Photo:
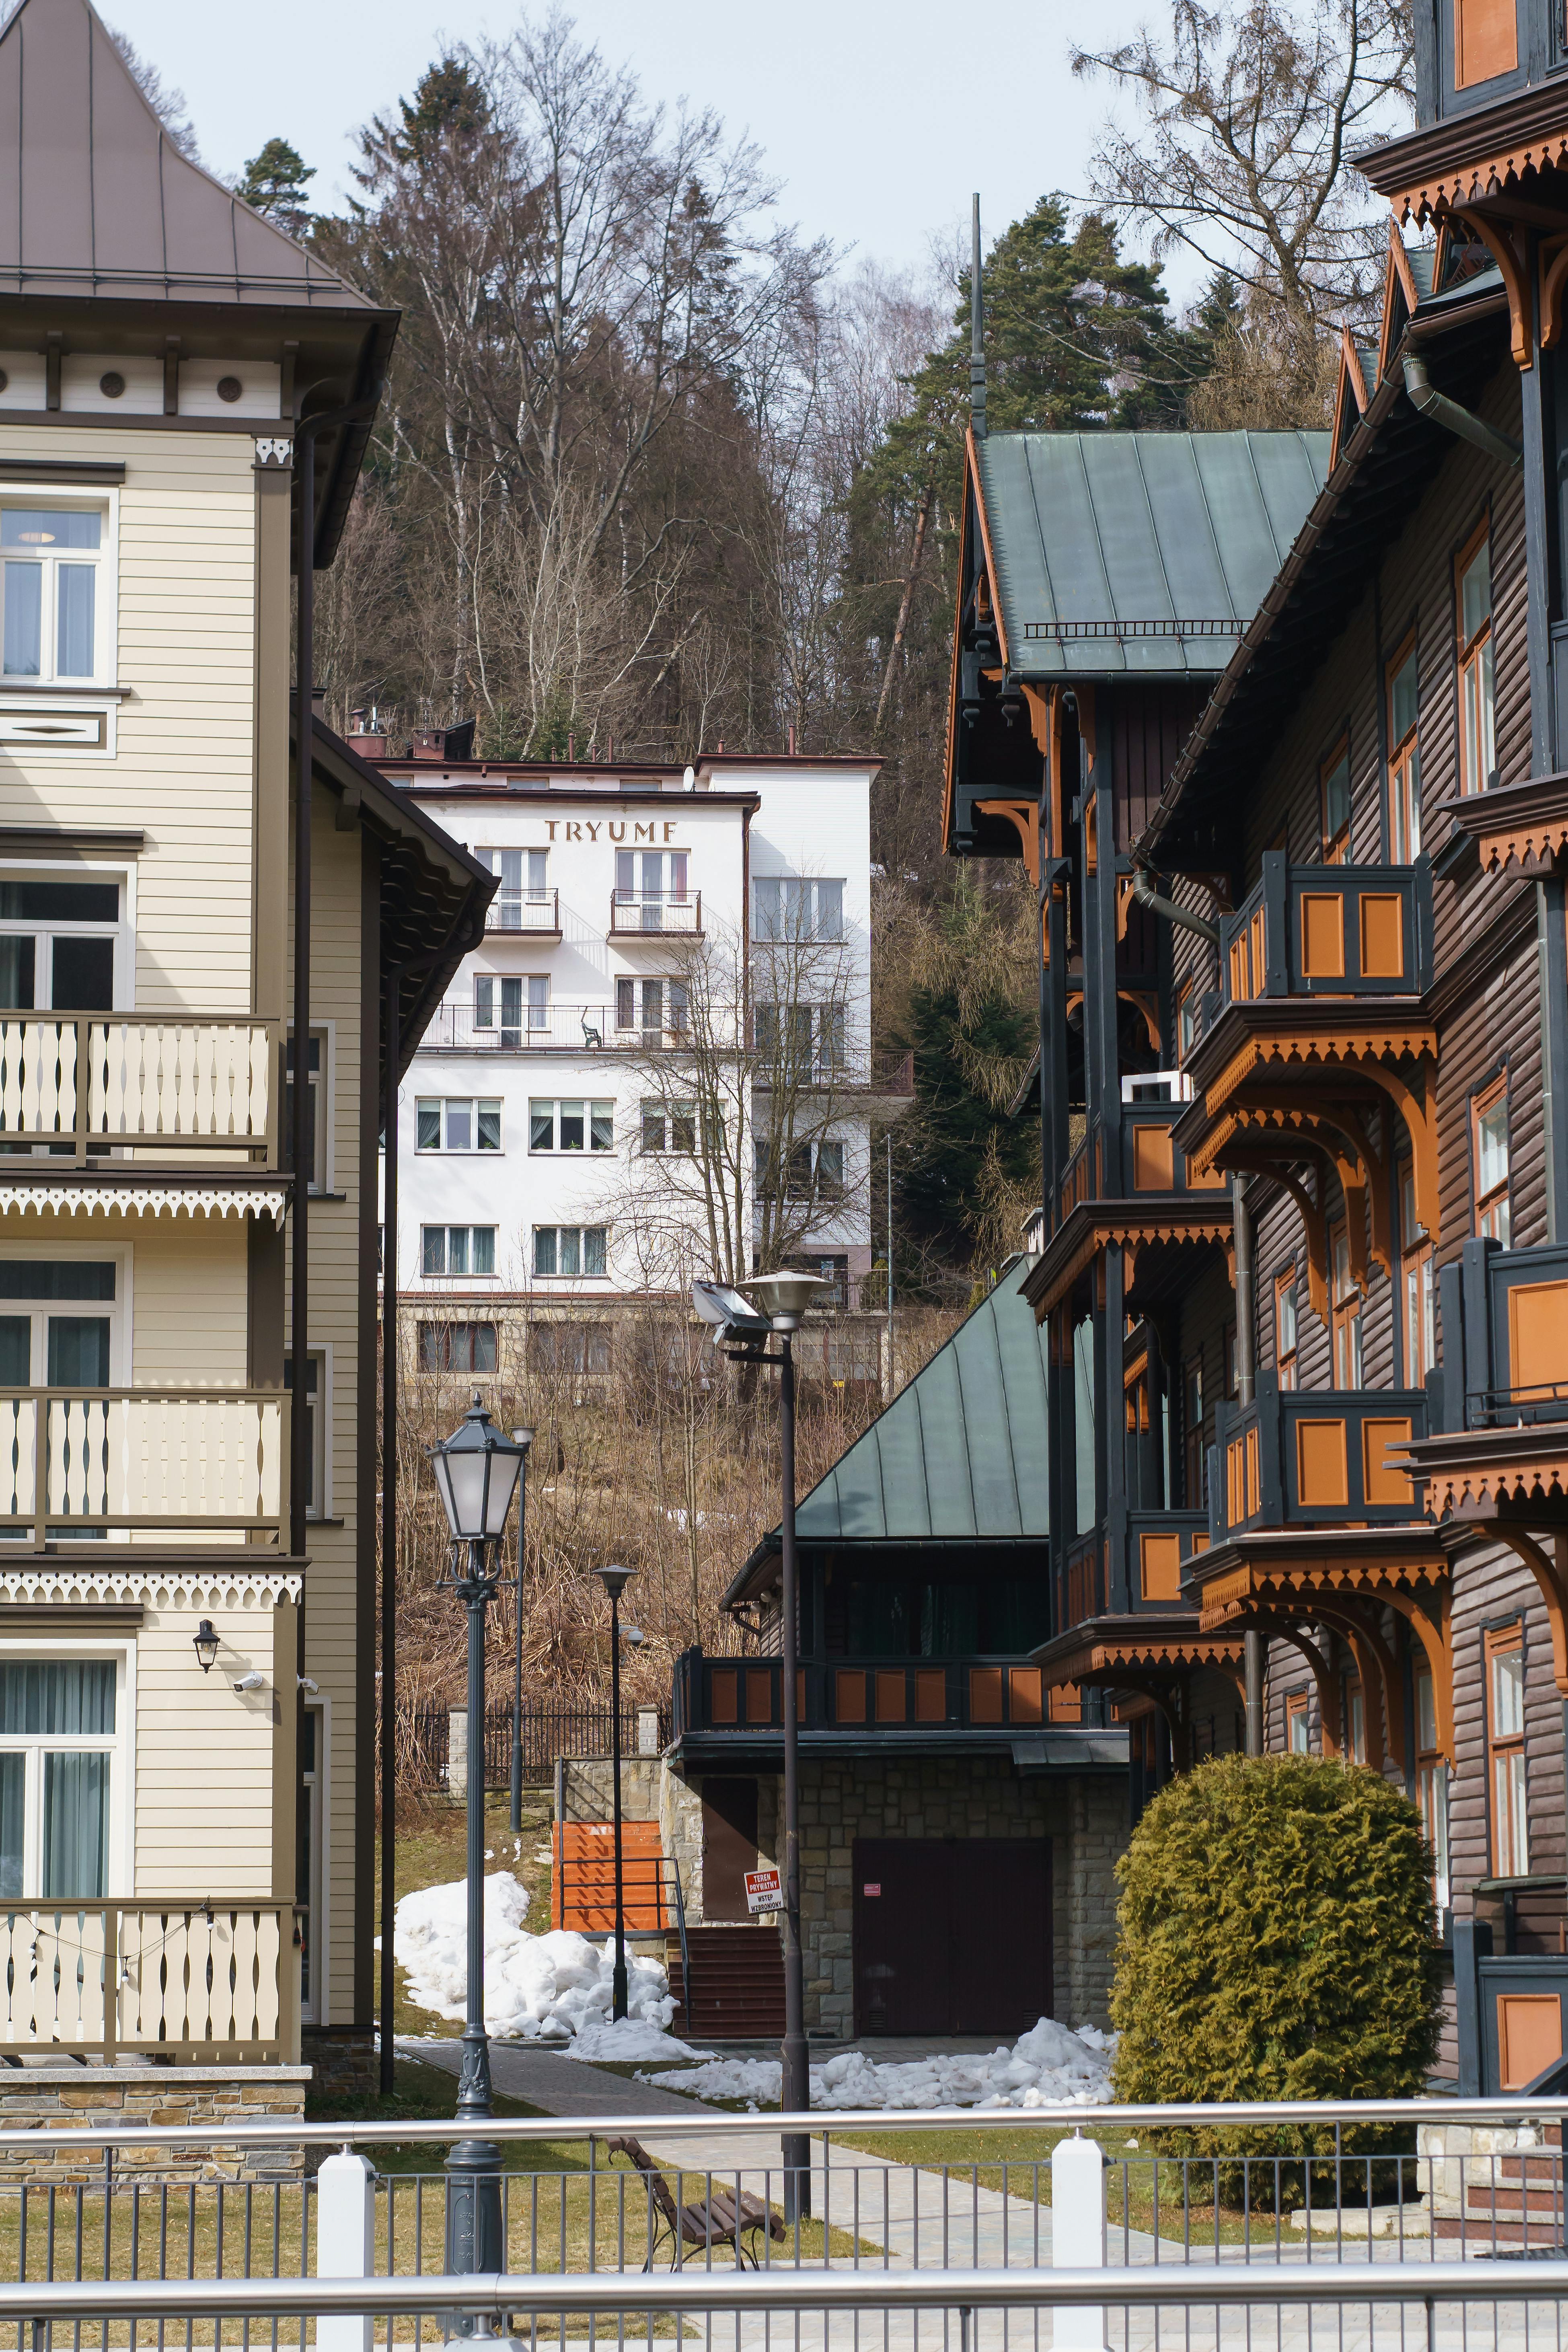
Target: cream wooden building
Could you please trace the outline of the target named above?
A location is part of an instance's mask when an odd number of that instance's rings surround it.
[[[396,324],[174,152],[87,0],[24,0],[0,36],[0,2057],[261,2063],[368,2053],[373,2012],[377,1150],[390,988],[406,1055],[482,924],[492,877],[310,717],[308,1251],[296,1265],[291,1191],[294,772],[290,685],[292,574],[331,561]],[[290,1324],[299,1276],[309,1424],[290,1484]],[[312,415],[356,412],[317,436],[311,512],[301,514],[300,438]]]

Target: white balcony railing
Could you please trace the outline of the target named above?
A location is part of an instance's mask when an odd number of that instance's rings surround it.
[[[476,1023],[471,1003],[448,1001],[439,1007],[421,1040],[420,1051],[507,1053],[557,1050],[646,1053],[652,1050],[678,1050],[691,1044],[690,1031],[683,1025],[655,1024],[618,1026],[616,1003],[524,1005],[519,1022],[481,1026]],[[668,1023],[668,1004],[660,1008]]]
[[[92,1156],[132,1149],[142,1165],[162,1147],[179,1153],[234,1150],[249,1164],[278,1166],[278,1024],[229,1016],[63,1014],[0,1013],[0,1150],[73,1158],[79,1165]]]
[[[560,936],[559,891],[502,887],[491,900],[486,914],[486,930]]]
[[[642,893],[618,889],[612,894],[610,936],[655,935],[699,937],[702,934],[701,894]]]
[[[299,1961],[293,1903],[249,1898],[184,1898],[140,1902],[63,1899],[13,1902],[0,1909],[0,2046],[96,2053],[110,2061],[120,2052],[156,2053],[187,2062],[221,2058],[291,2063],[299,2058]]]
[[[15,1389],[0,1391],[0,1538],[28,1538],[41,1550],[48,1538],[100,1538],[144,1530],[238,1533],[261,1543],[279,1541],[288,1516],[289,1397],[279,1391]]]

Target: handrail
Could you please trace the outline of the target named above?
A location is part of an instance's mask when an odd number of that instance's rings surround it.
[[[232,2318],[438,2315],[452,2310],[558,2315],[1018,2309],[1090,2306],[1133,2307],[1548,2302],[1568,2294],[1568,2261],[1500,2257],[1442,2263],[1152,2263],[1135,2267],[904,2270],[880,2267],[713,2269],[696,2264],[660,2272],[591,2270],[576,2273],[487,2272],[438,2275],[54,2281],[0,2285],[0,2322],[10,2325],[117,2319],[147,2324]]]

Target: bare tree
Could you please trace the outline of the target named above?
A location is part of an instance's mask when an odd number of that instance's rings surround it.
[[[1349,160],[1354,147],[1409,113],[1413,47],[1410,0],[1174,0],[1165,39],[1145,26],[1130,41],[1107,51],[1073,47],[1072,67],[1079,77],[1106,76],[1135,99],[1137,127],[1108,122],[1090,168],[1095,194],[1151,233],[1157,258],[1184,247],[1214,271],[1232,272],[1249,294],[1321,329],[1331,319],[1354,316],[1368,303],[1379,275],[1380,211]]]
[[[107,25],[106,31],[142,93],[178,152],[189,161],[199,165],[202,161],[184,90],[164,83],[157,67],[142,56],[126,35]]]

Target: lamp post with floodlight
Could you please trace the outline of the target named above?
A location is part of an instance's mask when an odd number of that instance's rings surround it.
[[[798,1592],[795,1544],[795,1392],[793,1338],[811,1303],[829,1286],[826,1278],[793,1270],[755,1276],[744,1286],[753,1304],[719,1285],[693,1285],[693,1302],[703,1319],[720,1326],[720,1339],[734,1337],[743,1344],[733,1351],[743,1360],[775,1364],[779,1371],[781,1458],[781,1627],[784,1774],[784,1865],[783,1952],[786,2024],[782,2047],[781,2105],[784,2114],[805,2113],[810,2107],[809,2062],[804,2020],[804,1970],[800,1927],[798,1744]],[[809,2135],[789,2133],[782,2140],[786,2219],[810,2215]],[[760,1344],[776,1336],[776,1353]]]
[[[618,1609],[621,1595],[635,1570],[620,1565],[604,1565],[597,1571],[609,1597],[611,1612],[611,1684],[615,1937],[612,2019],[618,2020],[627,2015],[627,1975],[625,1948],[620,1725],[620,1633]]]
[[[521,1475],[527,1444],[507,1440],[492,1423],[476,1390],[471,1408],[456,1433],[428,1449],[435,1478],[448,1524],[451,1549],[451,1586],[466,1607],[468,1621],[467,1930],[466,2015],[456,2119],[467,2128],[447,2157],[445,2260],[448,2275],[503,2269],[499,2146],[479,2130],[493,2115],[489,2049],[484,2020],[484,1760],[486,1611],[500,1585],[499,1566],[508,1515]],[[453,2314],[447,2323],[454,2336],[475,2332],[473,2315]]]

